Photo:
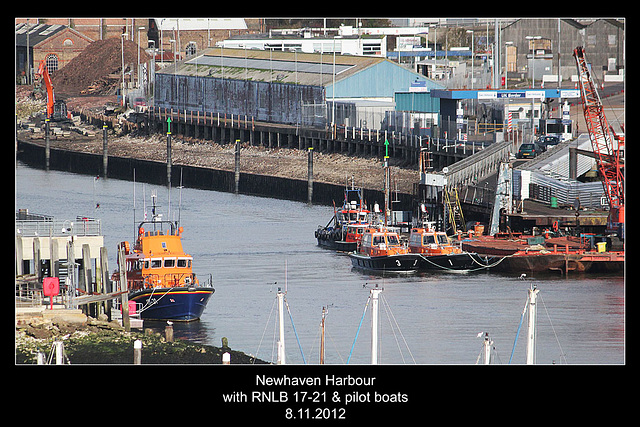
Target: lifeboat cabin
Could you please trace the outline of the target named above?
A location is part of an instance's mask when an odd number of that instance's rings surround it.
[[[426,256],[457,254],[461,254],[463,251],[459,248],[453,245],[445,233],[436,231],[430,226],[428,225],[423,228],[412,228],[409,237],[409,251],[412,253],[424,254]]]
[[[378,256],[389,256],[409,253],[406,247],[400,243],[398,233],[382,229],[371,228],[367,228],[362,235],[360,249],[360,253],[373,257]]]

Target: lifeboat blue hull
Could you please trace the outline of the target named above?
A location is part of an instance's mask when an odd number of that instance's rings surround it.
[[[147,289],[130,293],[129,297],[129,301],[135,301],[137,305],[141,309],[140,318],[144,320],[160,320],[183,321],[187,322],[197,320],[200,318],[210,298],[215,290],[211,287],[178,287],[176,288],[163,288]]]

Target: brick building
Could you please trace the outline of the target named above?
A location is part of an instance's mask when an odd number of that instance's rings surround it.
[[[30,20],[30,24],[22,23],[16,23],[15,33],[16,41],[16,74],[19,83],[27,83],[27,70],[31,70],[32,74],[36,71],[41,61],[45,60],[49,72],[53,73],[64,66],[82,51],[89,44],[94,40],[74,29],[58,24],[39,24]]]

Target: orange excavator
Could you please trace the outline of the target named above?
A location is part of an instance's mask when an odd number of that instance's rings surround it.
[[[52,121],[61,122],[65,122],[71,120],[71,115],[67,110],[66,102],[62,100],[55,100],[54,90],[49,72],[48,71],[45,60],[41,60],[36,76],[39,80],[44,81],[47,93],[47,109],[46,118]]]

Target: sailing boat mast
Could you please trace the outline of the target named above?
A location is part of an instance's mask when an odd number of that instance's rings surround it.
[[[371,289],[370,293],[371,293],[372,322],[371,345],[371,364],[374,365],[378,364],[378,318],[379,310],[378,305],[379,299],[379,293],[382,292],[382,289],[377,288],[377,284],[376,287]]]
[[[539,291],[533,284],[528,293],[529,306],[528,325],[528,334],[527,338],[526,359],[526,364],[535,364],[535,337],[536,333],[535,329],[536,325],[536,303],[537,295]]]
[[[282,365],[286,364],[285,355],[284,329],[284,292],[281,291],[281,288],[278,288],[277,297],[278,304],[279,338],[277,345],[278,354],[277,355],[277,364]]]
[[[324,364],[325,354],[325,319],[327,312],[326,308],[324,306],[322,310],[321,331],[320,353],[320,364]]]

